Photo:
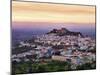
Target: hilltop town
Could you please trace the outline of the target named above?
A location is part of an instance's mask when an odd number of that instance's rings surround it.
[[[60,28],[62,29],[54,29],[51,31],[45,34],[38,36],[40,35],[37,35],[32,39],[26,41],[22,41],[15,47],[13,47],[12,62],[16,62],[15,61],[18,63],[22,61],[26,62],[31,60],[33,63],[40,62],[40,63],[43,62],[45,63],[53,60],[54,61],[67,62],[72,64],[71,67],[72,69],[76,69],[77,66],[80,65],[87,63],[94,63],[96,60],[96,54],[95,49],[96,45],[95,43],[95,39],[92,38],[88,36],[87,37],[82,34],[83,33],[70,31],[69,30],[65,28]]]

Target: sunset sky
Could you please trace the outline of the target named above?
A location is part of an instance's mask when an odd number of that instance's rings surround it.
[[[88,24],[88,25],[90,24],[95,25],[95,6],[85,6],[75,5],[55,4],[42,3],[30,2],[24,2],[12,1],[12,22],[13,26],[27,26],[26,24],[28,24],[31,26],[37,23],[41,23],[39,24],[43,23],[43,24],[45,23],[49,24],[47,23],[52,23],[56,24],[60,23],[61,24],[67,24],[71,23],[72,24],[74,23],[78,25]]]

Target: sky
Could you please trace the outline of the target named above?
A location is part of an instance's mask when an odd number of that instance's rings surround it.
[[[85,26],[90,25],[95,25],[95,6],[88,6],[76,5],[60,4],[55,4],[45,3],[29,2],[28,2],[12,1],[12,26],[15,27],[27,27],[25,28],[30,27],[40,27],[41,24],[41,27],[51,26],[56,25],[56,26],[59,25],[59,27],[62,23],[63,27],[65,25],[70,25],[68,24],[73,25],[71,24],[80,26],[87,25]]]

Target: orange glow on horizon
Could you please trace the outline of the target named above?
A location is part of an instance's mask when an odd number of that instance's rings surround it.
[[[22,2],[12,1],[12,22],[43,22],[58,23],[76,23],[83,24],[81,23],[85,24],[83,23],[90,24],[95,23],[95,6],[85,6],[75,5],[71,5],[55,4],[42,3],[28,2]]]

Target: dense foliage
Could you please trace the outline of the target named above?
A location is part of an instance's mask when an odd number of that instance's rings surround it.
[[[42,72],[40,73],[46,72],[50,72],[63,71],[71,71],[74,69],[71,69],[71,65],[73,65],[67,62],[55,61],[51,61],[44,63],[46,62],[43,62],[39,63],[41,62],[34,63],[31,61],[27,61],[29,62],[19,62],[21,63],[13,62],[12,65],[12,75],[19,74],[23,74],[27,73],[25,74],[30,73],[38,73]],[[77,69],[75,70],[82,70],[95,69],[96,68],[96,64],[94,63],[87,63],[80,66],[77,66]]]

